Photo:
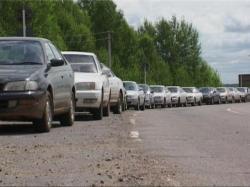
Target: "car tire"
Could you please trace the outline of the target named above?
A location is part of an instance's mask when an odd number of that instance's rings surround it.
[[[102,120],[103,116],[103,93],[102,96],[100,106],[98,109],[94,110],[93,115],[96,120]]]
[[[61,116],[59,119],[60,122],[62,126],[72,126],[74,124],[75,116],[74,117],[75,113],[75,97],[73,92],[72,94],[70,104],[70,108],[68,112],[62,115]]]
[[[103,116],[108,117],[110,114],[110,102],[108,101],[107,106],[104,108],[103,112]]]
[[[145,109],[145,99],[144,102],[142,106],[141,105],[140,110],[144,111]]]
[[[139,111],[140,109],[140,101],[139,98],[136,106],[135,105],[135,110]]]
[[[187,98],[184,104],[184,107],[187,107],[188,103],[187,105]]]
[[[114,113],[117,114],[121,114],[123,109],[122,99],[122,95],[120,94],[116,105],[115,108]]]
[[[46,95],[46,99],[43,115],[44,116],[40,119],[38,119],[33,122],[35,126],[36,131],[41,132],[49,132],[52,126],[53,116],[53,112],[52,101],[51,96],[49,92],[47,92]]]

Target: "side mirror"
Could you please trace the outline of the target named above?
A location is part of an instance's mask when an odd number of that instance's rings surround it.
[[[64,60],[62,59],[54,59],[50,60],[50,62],[52,67],[60,66],[64,65]]]

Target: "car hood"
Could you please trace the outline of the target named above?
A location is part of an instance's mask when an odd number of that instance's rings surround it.
[[[8,65],[10,66],[1,65],[0,68],[0,83],[3,83],[15,81],[20,81],[25,80],[32,77],[32,76],[40,71],[42,65]]]
[[[102,75],[101,75],[97,73],[80,73],[76,72],[74,73],[75,77],[75,81],[76,83],[79,82],[101,82],[102,80]]]
[[[179,93],[171,93],[171,97],[179,97]]]
[[[164,97],[164,93],[154,93],[153,97],[154,95],[154,97],[159,96]]]
[[[127,90],[126,93],[127,91],[127,95],[138,95],[138,91]]]

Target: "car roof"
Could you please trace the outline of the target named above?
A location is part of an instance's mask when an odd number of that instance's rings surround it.
[[[15,40],[22,41],[34,41],[45,42],[50,41],[48,39],[36,37],[0,37],[0,40],[10,40],[17,41]]]
[[[64,54],[68,54],[79,55],[85,55],[96,56],[94,53],[88,52],[74,51],[63,51],[60,53]]]
[[[129,83],[129,82],[137,84],[135,81],[122,81],[125,83]]]
[[[166,87],[163,85],[150,85],[150,87]]]

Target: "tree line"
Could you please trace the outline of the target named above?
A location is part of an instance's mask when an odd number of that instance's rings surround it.
[[[17,0],[13,1],[5,0],[0,0],[0,36],[22,36],[22,8],[25,7],[26,12],[27,32],[27,36],[43,37],[47,38],[57,45],[60,50],[90,51],[97,54],[101,62],[108,65],[108,54],[107,31],[112,31],[112,71],[124,80],[133,80],[137,82],[143,82],[144,78],[144,66],[147,70],[147,80],[148,84],[180,85],[181,86],[217,86],[221,85],[221,81],[217,72],[207,64],[207,63],[201,56],[201,46],[199,40],[199,34],[195,28],[189,23],[184,20],[178,20],[173,16],[171,20],[162,19],[154,23],[145,20],[143,24],[137,29],[130,26],[125,19],[121,10],[118,10],[116,4],[111,0],[100,1],[98,0],[59,0],[55,1],[51,0]]]

